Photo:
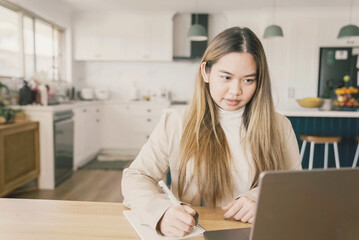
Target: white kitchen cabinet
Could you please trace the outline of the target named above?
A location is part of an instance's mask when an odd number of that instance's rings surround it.
[[[125,13],[114,13],[106,15],[93,14],[87,13],[77,14],[74,19],[74,47],[76,60],[122,60],[145,61],[172,61],[173,32],[172,19],[174,13],[170,12],[149,13],[137,12],[127,12]]]
[[[153,130],[159,121],[164,109],[169,106],[169,102],[137,102],[121,103],[111,102],[103,105],[103,121],[102,142],[104,149],[140,149],[145,144]]]
[[[100,139],[101,131],[101,103],[97,103],[93,105],[79,107],[74,109],[74,118],[75,126],[74,139],[75,137],[74,146],[74,170],[83,165],[87,162],[94,158],[101,149],[101,137]]]

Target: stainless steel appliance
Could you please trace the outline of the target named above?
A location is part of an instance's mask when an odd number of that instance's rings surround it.
[[[73,113],[71,109],[66,111],[56,112],[54,114],[54,145],[55,167],[55,186],[59,185],[62,182],[71,176],[73,172],[73,164],[74,142],[74,128]]]

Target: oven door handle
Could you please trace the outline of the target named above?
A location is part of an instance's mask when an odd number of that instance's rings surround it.
[[[60,118],[62,119],[58,119],[54,120],[54,124],[61,124],[71,122],[73,122],[73,118]]]

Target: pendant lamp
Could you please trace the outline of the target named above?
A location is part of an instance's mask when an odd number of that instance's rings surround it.
[[[198,14],[196,14],[195,19],[195,24],[191,25],[191,26],[188,31],[187,34],[188,39],[192,41],[206,41],[208,38],[207,32],[204,26],[199,24],[198,21]],[[196,10],[198,7],[198,1],[196,1]]]
[[[208,38],[207,33],[205,27],[199,24],[198,23],[197,19],[196,22],[196,23],[191,26],[188,31],[187,36],[191,41],[206,41]],[[196,14],[196,20],[198,17],[198,14]]]
[[[280,26],[276,25],[271,25],[269,26],[265,29],[263,37],[265,38],[276,37],[276,36],[283,37],[283,32]]]
[[[338,38],[349,37],[359,36],[359,30],[358,26],[351,24],[347,25],[346,25],[341,28],[338,35]],[[351,23],[352,17],[352,8],[353,0],[351,0],[350,8],[349,23]]]
[[[263,38],[267,38],[276,37],[283,37],[283,33],[282,29],[279,25],[275,25],[274,23],[275,15],[275,0],[273,2],[273,24],[267,27],[264,32]]]

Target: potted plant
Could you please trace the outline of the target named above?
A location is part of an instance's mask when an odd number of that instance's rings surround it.
[[[6,90],[6,94],[9,94],[9,89],[6,85],[1,82],[0,83],[0,124],[10,123],[14,122],[14,119],[16,111],[8,107],[7,107],[10,103],[10,101],[6,98],[4,98],[3,93],[4,88]]]
[[[14,110],[7,107],[6,106],[3,101],[0,100],[0,124],[9,123],[13,122],[14,117],[15,113],[15,111]]]

